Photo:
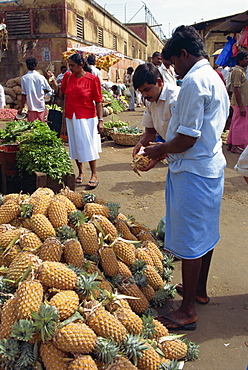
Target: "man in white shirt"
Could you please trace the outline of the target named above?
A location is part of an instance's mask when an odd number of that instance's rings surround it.
[[[169,122],[172,114],[170,110],[175,106],[180,89],[178,86],[170,83],[164,83],[162,76],[157,67],[151,63],[146,63],[137,67],[134,73],[133,80],[134,88],[140,91],[145,101],[146,109],[143,115],[143,119],[142,124],[145,128],[145,132],[138,144],[134,147],[133,155],[135,155],[139,150],[141,146],[147,146],[150,142],[155,141],[157,133],[161,136],[164,141],[166,134]],[[154,167],[157,163],[157,161],[151,161],[149,168]]]
[[[56,81],[57,82],[59,89],[61,86],[64,75],[67,70],[67,67],[65,66],[61,66],[61,73],[57,76]]]
[[[102,77],[100,69],[99,69],[95,66],[96,60],[94,55],[92,54],[91,54],[87,57],[87,61],[90,66],[91,70],[91,73],[97,76],[98,76],[98,77],[100,81],[101,85],[103,84]]]
[[[45,123],[45,117],[46,111],[44,97],[44,93],[53,92],[45,77],[36,71],[35,70],[38,63],[35,57],[30,57],[26,59],[26,63],[28,70],[27,74],[21,77],[22,97],[21,104],[18,113],[21,113],[26,103],[28,108],[28,121],[33,121],[37,119]]]
[[[159,70],[161,74],[163,77],[164,82],[169,82],[174,84],[178,84],[177,83],[176,77],[174,69],[169,61],[166,61],[166,60],[162,58],[162,63],[160,67],[159,65]]]

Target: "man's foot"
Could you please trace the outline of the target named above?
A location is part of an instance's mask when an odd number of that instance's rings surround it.
[[[156,319],[159,321],[170,330],[195,330],[196,328],[196,321],[198,320],[198,316],[196,314],[194,315],[186,314],[182,312],[179,310],[170,312],[166,315],[158,316]]]
[[[205,297],[198,295],[200,294],[196,294],[195,299],[198,303],[203,304],[203,305],[209,303],[210,299],[208,296],[203,296]],[[179,295],[183,296],[183,285],[181,284],[177,284],[176,287],[176,289]]]

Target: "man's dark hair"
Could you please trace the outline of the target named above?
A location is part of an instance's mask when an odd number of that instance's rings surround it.
[[[87,61],[89,65],[95,65],[96,59],[94,55],[92,54],[91,54],[87,57]]]
[[[127,68],[127,72],[133,73],[132,72],[134,71],[133,67],[129,67]]]
[[[80,65],[82,64],[83,69],[86,71],[91,73],[91,68],[88,64],[86,60],[83,58],[81,54],[76,53],[72,55],[69,58],[69,60],[73,60],[76,64]]]
[[[161,56],[161,53],[157,51],[152,54],[152,58],[154,58],[158,56]]]
[[[26,60],[26,65],[29,71],[30,70],[35,70],[36,67],[38,63],[39,62],[35,59],[37,58],[32,57],[28,57]]]
[[[67,67],[65,66],[61,66],[60,71],[61,69],[61,73],[64,69],[67,70]]]
[[[200,57],[201,56],[205,57],[206,53],[204,49],[204,43],[202,39],[199,34],[193,26],[186,26],[182,25],[182,26],[177,27],[175,31],[173,32],[172,36],[165,45],[162,50],[162,57],[166,60],[170,60],[172,56],[181,57],[181,50],[184,49],[190,54],[196,57]]]
[[[236,56],[236,63],[239,64],[239,62],[243,60],[244,58],[248,56],[248,52],[246,51],[239,51],[237,55]]]
[[[133,82],[134,88],[135,90],[142,86],[145,83],[152,84],[156,85],[157,81],[158,77],[159,79],[160,77],[163,82],[163,78],[158,68],[152,63],[146,63],[139,65],[136,69],[133,76]]]

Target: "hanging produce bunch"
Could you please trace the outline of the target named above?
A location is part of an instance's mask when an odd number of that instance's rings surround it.
[[[167,329],[155,318],[155,308],[166,304],[175,295],[175,287],[170,283],[173,267],[173,258],[160,249],[156,235],[141,223],[119,212],[119,204],[104,201],[91,193],[78,193],[64,187],[57,195],[49,188],[40,188],[31,194],[10,194],[2,196],[0,210],[0,257],[1,261],[0,294],[1,313],[0,336],[0,368],[16,370],[45,369],[49,370],[98,369],[162,370],[167,369],[178,369],[178,360],[190,360],[198,358],[198,347],[192,342],[169,334]]]

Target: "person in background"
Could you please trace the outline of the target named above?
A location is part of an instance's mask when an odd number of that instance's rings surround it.
[[[173,32],[172,36],[165,45],[162,51],[163,58],[172,62],[176,72],[183,81],[181,86],[176,105],[172,109],[172,116],[167,131],[165,143],[153,143],[144,149],[144,154],[153,160],[159,160],[166,156],[169,163],[169,168],[166,181],[166,218],[165,249],[173,254],[182,261],[182,284],[177,284],[177,289],[183,296],[182,302],[178,309],[157,317],[169,330],[195,330],[198,317],[195,302],[206,304],[210,301],[207,292],[207,279],[214,247],[219,239],[219,221],[224,182],[224,169],[226,162],[222,150],[222,143],[221,136],[229,111],[229,98],[225,87],[220,78],[216,78],[216,74],[205,57],[204,43],[199,34],[193,26],[180,26]]]
[[[60,91],[57,83],[51,71],[47,72],[52,81],[55,90],[62,98],[62,93],[65,97],[65,113],[68,136],[70,157],[75,160],[79,171],[79,175],[76,179],[76,183],[81,184],[84,178],[83,162],[89,162],[91,173],[91,177],[87,185],[87,189],[94,189],[98,184],[96,165],[96,161],[99,157],[101,150],[101,139],[100,135],[103,131],[103,121],[102,98],[101,84],[99,78],[91,73],[91,70],[87,63],[80,54],[74,54],[69,57],[68,63],[70,71],[65,73]]]
[[[101,84],[101,86],[103,82],[102,79],[101,70],[95,66],[96,62],[96,60],[95,55],[91,54],[87,57],[87,62],[89,65],[91,69],[91,73],[95,75],[99,78]]]
[[[134,88],[139,90],[146,102],[146,109],[143,115],[142,125],[145,127],[145,133],[135,147],[133,151],[133,156],[138,153],[141,147],[148,145],[156,139],[157,133],[161,137],[160,141],[164,141],[170,119],[172,114],[171,112],[176,103],[180,88],[173,84],[163,82],[162,76],[158,68],[151,63],[146,63],[138,66],[135,71],[133,78]],[[149,170],[159,162],[156,160],[150,163]]]
[[[6,102],[4,90],[3,86],[0,84],[0,109],[4,109],[5,105],[6,105]]]
[[[45,77],[35,70],[37,66],[38,62],[35,57],[28,57],[26,60],[26,64],[28,71],[25,75],[21,77],[21,86],[22,90],[21,97],[21,103],[18,113],[21,114],[24,107],[27,102],[28,110],[28,121],[33,121],[37,119],[45,123],[45,116],[47,112],[45,105],[44,95],[52,91],[52,90]]]
[[[126,72],[124,80],[126,88],[128,88],[130,93],[129,102],[129,108],[126,110],[131,111],[135,111],[135,91],[133,85],[133,77],[134,71],[133,67],[128,67],[127,70],[127,74]]]
[[[161,55],[161,53],[157,51],[155,52],[154,52],[152,56],[151,61],[157,68],[161,66],[162,62]]]
[[[67,67],[65,66],[61,66],[60,71],[61,69],[61,73],[57,76],[56,81],[58,85],[59,89],[61,86],[64,75],[67,70]]]
[[[159,67],[159,70],[163,78],[164,82],[171,82],[169,83],[177,84],[177,81],[174,69],[172,66],[170,61],[166,61],[166,60],[162,58],[162,63]]]
[[[233,112],[231,124],[230,129],[227,140],[228,148],[227,150],[232,151],[230,152],[241,154],[243,150],[248,144],[248,81],[246,75],[246,69],[248,65],[248,51],[239,51],[236,57],[236,65],[233,70],[231,76],[231,84],[233,93],[231,103],[232,101]]]

